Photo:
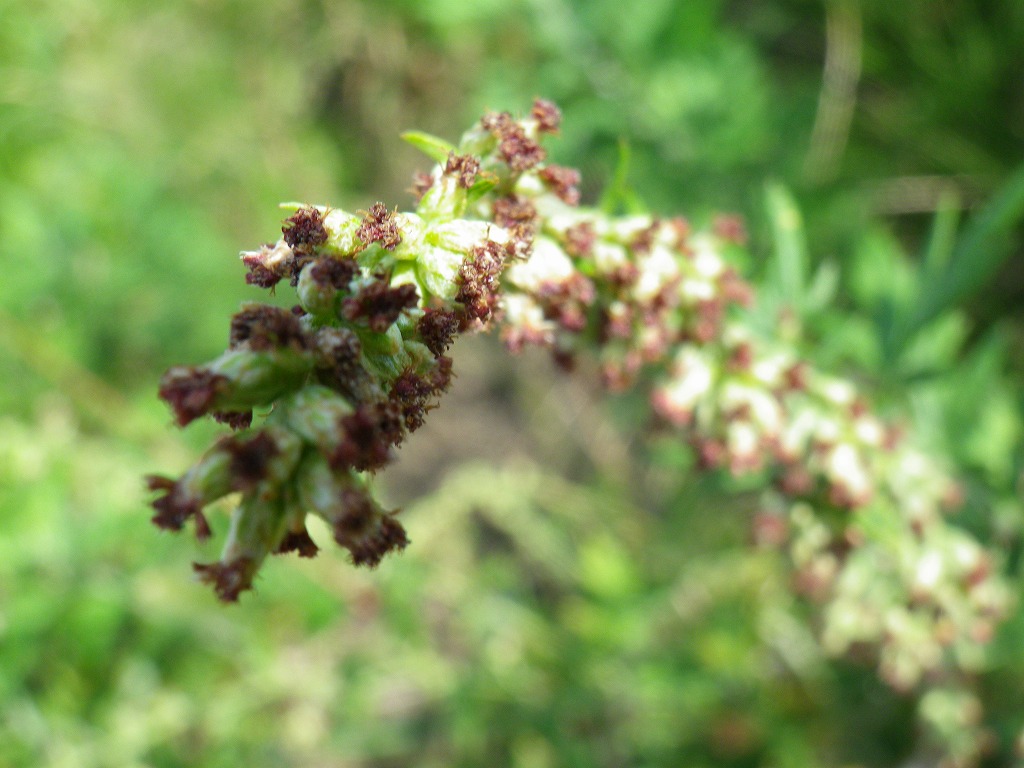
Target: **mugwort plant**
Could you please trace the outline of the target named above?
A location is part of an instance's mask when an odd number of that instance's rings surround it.
[[[755,527],[757,542],[789,551],[796,591],[821,608],[820,643],[833,655],[871,650],[885,681],[909,691],[925,678],[943,680],[976,666],[1010,598],[990,553],[945,518],[960,502],[960,487],[905,429],[880,417],[853,383],[818,369],[780,338],[766,337],[744,319],[756,293],[730,262],[729,253],[744,246],[744,230],[736,218],[720,217],[707,229],[694,229],[685,219],[642,215],[616,216],[579,205],[579,172],[547,162],[543,141],[559,130],[560,111],[541,99],[522,120],[507,113],[488,113],[454,145],[421,133],[406,136],[437,163],[416,179],[416,207],[403,213],[378,201],[356,213],[323,206],[294,205],[278,241],[241,254],[248,283],[269,290],[288,282],[298,301],[291,310],[254,302],[232,317],[227,350],[210,363],[167,370],[158,389],[181,427],[207,416],[232,429],[180,477],[150,476],[155,525],[175,531],[191,525],[200,540],[212,535],[204,507],[232,493],[238,496],[221,558],[193,568],[224,602],[236,601],[271,553],[318,554],[305,523],[308,513],[324,519],[355,565],[372,567],[410,543],[397,514],[382,508],[367,486],[367,476],[388,466],[405,436],[419,428],[453,379],[449,345],[461,334],[495,328],[511,352],[532,344],[547,348],[565,370],[582,354],[596,358],[605,387],[618,392],[648,381],[651,414],[691,448],[701,468],[766,479]]]

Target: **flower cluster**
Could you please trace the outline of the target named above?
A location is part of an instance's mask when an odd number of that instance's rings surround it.
[[[821,372],[781,342],[755,336],[739,310],[753,302],[754,294],[723,255],[745,238],[735,219],[719,218],[708,231],[694,232],[684,219],[647,216],[614,217],[570,205],[539,177],[522,179],[509,199],[534,215],[525,225],[535,232],[531,255],[505,271],[503,337],[513,351],[528,343],[549,347],[558,362],[567,363],[579,352],[599,355],[604,384],[613,390],[631,386],[645,368],[653,381],[649,405],[664,425],[692,447],[698,467],[739,477],[758,475],[766,488],[753,531],[757,543],[790,549],[796,590],[823,605],[822,641],[826,650],[837,655],[865,647],[879,648],[880,673],[892,686],[905,691],[950,660],[957,667],[977,666],[982,649],[1008,606],[1009,595],[989,554],[966,533],[950,525],[945,516],[960,504],[959,486],[896,425],[879,418],[853,383]]]
[[[725,256],[746,238],[738,220],[724,216],[700,232],[682,218],[614,215],[579,207],[578,172],[547,163],[542,140],[558,130],[560,114],[553,104],[539,100],[525,119],[489,113],[454,146],[418,133],[407,137],[438,163],[416,179],[417,206],[410,214],[393,211],[380,202],[357,214],[316,206],[296,206],[278,241],[242,255],[249,284],[270,289],[287,279],[299,299],[291,312],[259,304],[244,307],[232,320],[228,350],[207,365],[170,369],[159,388],[181,425],[209,415],[234,429],[178,480],[150,477],[156,525],[178,531],[191,519],[199,538],[211,532],[202,508],[231,493],[241,494],[220,562],[195,566],[223,600],[236,600],[270,552],[317,553],[303,523],[308,512],[325,518],[355,564],[376,565],[385,554],[406,547],[407,535],[393,513],[381,509],[367,489],[365,476],[385,466],[407,433],[418,428],[453,376],[446,350],[458,334],[497,325],[508,347],[545,346],[567,369],[579,353],[597,357],[605,386],[618,391],[649,380],[652,412],[692,448],[698,467],[739,476],[761,476],[766,489],[753,532],[758,544],[789,549],[796,589],[823,607],[822,645],[835,654],[874,647],[885,679],[904,690],[943,667],[971,667],[1006,607],[1007,594],[989,554],[945,519],[958,500],[957,485],[897,427],[878,417],[852,383],[824,374],[781,342],[756,336],[742,316],[756,296]],[[254,427],[253,410],[268,414]]]

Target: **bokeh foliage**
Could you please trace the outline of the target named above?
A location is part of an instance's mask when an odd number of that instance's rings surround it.
[[[318,200],[357,209],[379,199],[400,204],[417,159],[396,134],[414,127],[453,137],[485,108],[524,109],[537,94],[558,101],[566,114],[556,159],[581,168],[591,200],[612,180],[628,140],[630,186],[654,210],[706,219],[714,210],[740,210],[751,224],[754,275],[768,298],[799,298],[801,333],[817,362],[865,381],[885,408],[907,415],[938,453],[951,456],[968,489],[963,524],[1006,553],[1005,569],[1019,585],[1024,253],[1021,249],[1024,9],[1016,0],[610,2],[574,0],[117,3],[110,0],[29,3],[0,0],[0,584],[0,763],[17,766],[452,765],[892,765],[933,756],[940,740],[917,729],[912,700],[886,690],[867,667],[824,659],[775,555],[749,548],[750,503],[740,487],[697,478],[680,446],[635,434],[643,403],[626,396],[611,405],[532,358],[510,362],[485,341],[457,350],[458,389],[404,451],[408,470],[380,483],[404,504],[414,546],[373,573],[356,573],[330,547],[315,563],[277,560],[242,606],[226,610],[186,577],[189,545],[149,526],[141,475],[185,464],[211,436],[201,425],[176,434],[153,391],[160,372],[173,363],[203,360],[223,346],[228,316],[248,297],[234,253],[276,236],[279,200]],[[1024,620],[1018,612],[996,637],[988,672],[980,678],[987,765],[1011,765],[1024,721]]]

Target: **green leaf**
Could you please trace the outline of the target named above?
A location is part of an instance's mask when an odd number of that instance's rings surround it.
[[[489,174],[479,176],[467,192],[467,204],[473,204],[498,185],[498,180],[496,176]]]
[[[948,266],[956,244],[956,231],[959,223],[962,200],[954,188],[950,188],[941,194],[926,249],[924,254],[922,279],[929,282],[939,276]]]
[[[445,140],[424,132],[414,131],[402,133],[401,138],[408,143],[425,154],[439,164],[446,162],[449,154],[456,152],[456,147]]]
[[[1011,252],[1011,231],[1024,217],[1024,164],[1017,170],[995,196],[968,224],[943,270],[925,285],[914,313],[898,335],[897,341],[901,343],[919,330],[931,320],[951,307],[956,306],[983,286],[993,275]]]
[[[823,261],[813,276],[806,292],[805,301],[805,310],[809,312],[816,312],[824,310],[834,299],[838,291],[840,278],[840,269],[838,264],[833,258]]]
[[[770,277],[784,303],[797,310],[802,308],[808,270],[808,259],[801,215],[794,199],[785,187],[777,183],[768,183],[765,190],[765,202],[775,248]]]
[[[645,213],[648,209],[639,195],[630,184],[628,179],[631,160],[631,150],[629,144],[624,140],[620,140],[618,146],[618,154],[616,166],[612,179],[600,198],[598,206],[601,211],[609,215]]]

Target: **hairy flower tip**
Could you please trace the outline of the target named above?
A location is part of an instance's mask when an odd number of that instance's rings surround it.
[[[555,133],[559,130],[562,118],[561,110],[551,101],[545,99],[537,98],[532,105],[531,116],[537,123],[537,131],[547,133]]]
[[[253,351],[264,351],[281,348],[291,348],[301,352],[310,348],[310,342],[299,318],[291,310],[260,304],[252,304],[247,306],[233,316],[230,324],[229,344],[230,348],[236,348],[244,343]]]
[[[417,323],[417,330],[421,340],[435,357],[443,355],[451,344],[460,327],[459,320],[456,311],[428,308]]]
[[[365,318],[371,330],[382,333],[397,320],[403,311],[417,306],[420,297],[415,286],[408,283],[392,288],[386,279],[378,279],[360,289],[356,295],[345,299],[342,305],[342,316],[351,321]]]
[[[506,112],[490,113],[484,116],[481,121],[482,126],[498,140],[498,150],[503,160],[513,172],[523,172],[541,163],[546,158],[546,153],[538,143],[527,136],[525,129]]]
[[[233,430],[238,431],[248,429],[251,425],[253,417],[252,409],[244,411],[215,411],[210,414],[215,421],[225,424]]]
[[[283,538],[275,551],[275,554],[285,554],[293,551],[297,552],[299,557],[312,558],[318,554],[319,549],[310,536],[304,525],[300,529],[288,531]]]
[[[155,475],[146,476],[148,490],[161,492],[163,494],[150,504],[157,513],[150,519],[156,526],[167,530],[180,531],[189,518],[194,518],[197,538],[201,540],[207,539],[211,533],[209,525],[201,510],[202,500],[189,493],[181,483],[166,477]]]
[[[396,221],[396,212],[389,211],[381,201],[372,205],[365,215],[362,223],[356,231],[356,237],[365,244],[377,243],[386,250],[392,250],[402,242],[402,236]]]
[[[223,438],[216,446],[230,457],[229,471],[233,490],[240,491],[249,490],[270,475],[270,463],[281,452],[277,443],[266,431],[261,431],[251,436],[240,435]]]
[[[335,520],[333,528],[334,537],[338,544],[348,549],[352,557],[353,564],[373,568],[390,552],[403,550],[409,543],[405,530],[392,516],[383,514],[365,492],[350,489],[345,491],[343,495],[344,514]]]
[[[200,581],[213,586],[215,593],[222,602],[236,602],[241,592],[252,588],[252,579],[257,569],[258,565],[254,559],[242,556],[228,563],[215,563],[207,564],[193,563],[193,568]]]
[[[509,256],[507,246],[488,240],[483,244],[472,249],[470,257],[461,266],[457,280],[459,286],[455,299],[464,306],[466,316],[470,319],[485,322],[490,318],[498,301],[499,279]]]
[[[391,456],[390,447],[399,444],[404,436],[404,419],[399,404],[390,401],[359,405],[355,412],[339,419],[339,425],[344,437],[328,459],[333,468],[352,467],[360,471],[376,469],[387,463]]]
[[[451,151],[444,166],[444,174],[455,178],[458,185],[466,190],[472,187],[480,170],[480,162],[474,155],[458,155]]]
[[[581,180],[580,172],[576,169],[555,165],[547,165],[538,174],[540,178],[553,193],[569,206],[579,205],[580,197],[578,186]]]
[[[212,410],[217,398],[229,388],[230,383],[227,378],[200,367],[174,367],[167,371],[162,378],[158,392],[159,397],[168,403],[174,412],[178,425],[183,427]]]
[[[285,221],[282,227],[283,239],[296,253],[311,254],[316,247],[326,242],[329,234],[324,226],[324,214],[312,207],[303,207]]]

